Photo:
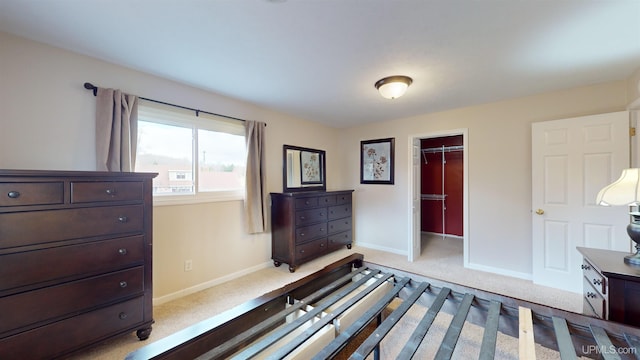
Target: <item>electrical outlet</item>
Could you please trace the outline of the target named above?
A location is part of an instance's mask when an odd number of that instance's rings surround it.
[[[193,264],[192,260],[185,260],[184,265],[184,271],[191,271],[193,268]]]

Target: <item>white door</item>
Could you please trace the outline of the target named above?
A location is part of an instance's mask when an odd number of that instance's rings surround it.
[[[595,204],[596,195],[600,189],[617,179],[623,169],[629,167],[629,115],[627,111],[536,123],[532,124],[532,233],[533,279],[535,283],[577,292],[582,292],[581,269],[582,257],[576,249],[578,246],[628,251],[630,242],[625,230],[629,220],[627,207],[603,207]]]
[[[413,138],[412,143],[412,169],[413,177],[412,181],[411,210],[412,222],[410,222],[412,238],[412,244],[409,249],[409,261],[414,262],[421,254],[421,174],[421,142],[419,138]]]

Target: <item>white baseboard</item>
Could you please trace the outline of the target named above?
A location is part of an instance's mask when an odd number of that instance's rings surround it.
[[[532,274],[528,273],[518,272],[495,267],[478,264],[472,263],[466,263],[465,267],[470,269],[488,272],[522,279],[527,280],[532,280]]]
[[[408,256],[408,252],[406,251],[401,251],[397,249],[380,246],[375,244],[359,242],[356,242],[354,245],[356,246],[377,250],[383,251],[400,255],[407,256]]]
[[[192,294],[226,282],[243,276],[259,270],[267,268],[274,264],[270,261],[245,269],[241,271],[226,275],[222,277],[205,282],[179,291],[156,298],[153,298],[153,305],[155,306]]]

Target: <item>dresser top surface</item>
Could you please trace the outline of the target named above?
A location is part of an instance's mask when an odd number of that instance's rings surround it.
[[[297,197],[311,197],[329,195],[334,195],[338,194],[351,193],[355,190],[338,190],[336,191],[303,191],[299,192],[279,193],[271,193],[272,196],[276,196]]]
[[[635,266],[624,263],[624,256],[630,255],[626,252],[615,251],[602,249],[579,247],[576,249],[595,266],[599,268],[605,276],[610,277],[622,276],[631,277],[636,277],[640,278],[640,266]]]
[[[32,178],[43,177],[74,178],[92,177],[111,178],[111,177],[116,178],[126,177],[135,178],[153,178],[157,176],[157,173],[127,172],[87,171],[63,170],[30,170],[8,169],[0,169],[0,177],[5,177],[22,178],[27,177]]]

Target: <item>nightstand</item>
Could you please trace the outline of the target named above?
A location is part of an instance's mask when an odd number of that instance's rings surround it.
[[[584,299],[583,304],[583,314],[640,327],[640,267],[626,264],[623,260],[628,253],[601,249],[578,247],[578,251],[583,255],[583,262],[582,266]]]

